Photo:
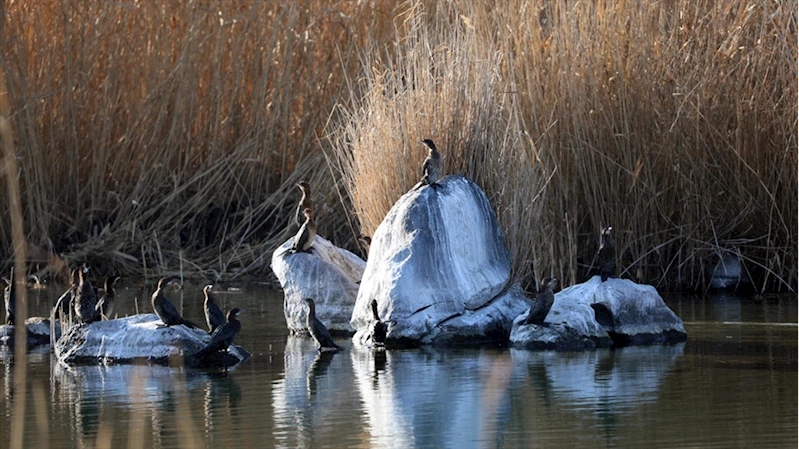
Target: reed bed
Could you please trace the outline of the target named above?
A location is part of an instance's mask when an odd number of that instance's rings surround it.
[[[704,289],[705,268],[718,256],[731,252],[742,259],[758,290],[796,289],[797,237],[796,5],[785,2],[747,1],[721,5],[710,1],[644,2],[585,2],[511,1],[493,9],[467,1],[414,3],[395,20],[395,39],[390,45],[373,45],[364,52],[362,92],[354,91],[330,137],[364,233],[371,234],[394,201],[417,181],[425,152],[417,140],[431,136],[443,150],[446,173],[461,173],[480,183],[497,211],[518,277],[526,279],[555,275],[571,284],[585,277],[597,247],[600,228],[613,224],[621,275],[669,289]]]
[[[218,279],[248,273],[267,273],[270,251],[291,234],[290,211],[300,192],[293,184],[304,178],[316,186],[320,232],[335,238],[352,232],[343,225],[344,210],[318,141],[349,73],[359,67],[352,55],[365,35],[378,36],[384,15],[378,7],[338,2],[79,2],[54,0],[37,3],[13,2],[6,5],[2,35],[3,61],[17,142],[27,239],[32,266],[67,277],[67,267],[87,262],[102,272],[156,275],[182,270]],[[0,255],[5,261],[11,249],[8,217],[1,216]],[[8,204],[5,195],[0,197],[4,209]]]
[[[446,173],[463,173],[483,186],[496,210],[520,280],[556,275],[567,284],[581,280],[590,264],[602,225],[613,225],[622,275],[670,289],[702,289],[704,268],[718,255],[730,252],[741,257],[760,291],[797,288],[796,5],[785,1],[612,3],[513,0],[496,5],[459,1],[408,2],[399,5],[377,2],[74,2],[7,3],[0,42],[17,147],[23,213],[30,269],[67,274],[66,267],[87,261],[102,273],[159,275],[181,271],[218,279],[267,274],[271,251],[294,232],[290,219],[299,194],[293,183],[307,178],[313,186],[321,234],[354,251],[358,233],[371,234],[395,200],[417,181],[425,150],[418,140],[431,137],[444,152]],[[0,215],[0,257],[10,260],[10,220]]]

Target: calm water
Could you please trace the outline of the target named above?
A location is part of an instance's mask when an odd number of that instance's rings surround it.
[[[68,367],[54,363],[46,349],[29,354],[25,437],[28,447],[180,447],[373,447],[377,448],[562,447],[797,447],[797,298],[757,303],[747,299],[671,297],[666,301],[685,322],[689,340],[682,345],[642,347],[575,353],[532,352],[509,349],[419,349],[372,353],[340,338],[346,351],[320,357],[311,341],[288,336],[282,313],[282,294],[254,284],[242,292],[216,295],[224,310],[236,306],[246,310],[239,342],[255,356],[231,372],[210,372],[155,366]],[[10,432],[13,394],[11,354],[1,351],[3,374],[0,380],[4,399],[0,404],[0,447],[7,447]],[[137,301],[141,311],[150,313],[149,294],[132,287],[118,291],[117,312],[121,315],[134,314]],[[182,306],[186,317],[202,323],[200,285],[168,295]],[[62,290],[31,291],[32,314],[43,316]]]

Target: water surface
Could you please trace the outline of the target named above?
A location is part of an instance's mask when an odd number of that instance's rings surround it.
[[[455,349],[426,348],[375,352],[353,346],[348,339],[339,339],[345,351],[319,356],[312,341],[288,335],[282,311],[282,293],[257,285],[247,285],[239,292],[217,293],[217,301],[224,310],[237,306],[246,310],[239,342],[255,356],[232,371],[196,371],[180,367],[146,366],[70,367],[53,362],[46,346],[29,354],[25,437],[29,447],[91,447],[110,444],[116,447],[265,447],[306,448],[373,447],[377,448],[556,447],[797,447],[797,298],[759,302],[743,298],[668,297],[667,302],[684,321],[690,339],[684,344],[566,353],[525,351],[505,348]],[[13,389],[11,352],[1,351],[3,373],[0,382],[5,401],[0,402],[0,447],[7,446],[11,425]],[[147,289],[132,287],[120,289],[116,309],[120,315],[151,311]],[[200,285],[168,293],[190,320],[203,323]],[[43,316],[61,292],[60,288],[30,291],[32,314]]]

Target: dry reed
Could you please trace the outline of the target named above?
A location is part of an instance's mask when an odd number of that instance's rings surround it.
[[[2,57],[17,142],[25,231],[33,269],[40,265],[67,275],[65,267],[86,261],[104,272],[174,274],[182,262],[185,273],[230,278],[246,273],[265,275],[271,250],[291,234],[290,218],[299,192],[292,184],[305,177],[314,187],[321,233],[341,245],[356,249],[355,234],[372,232],[393,202],[416,181],[424,150],[418,139],[432,137],[444,151],[446,172],[467,174],[486,190],[502,224],[518,276],[554,274],[570,283],[581,279],[595,249],[600,227],[613,224],[624,275],[665,288],[700,288],[704,268],[714,255],[729,252],[743,257],[759,289],[795,289],[797,267],[796,4],[756,0],[721,5],[711,1],[641,3],[511,1],[494,8],[470,2],[408,2],[394,9],[380,2],[57,2],[16,2],[6,5]],[[10,256],[10,221],[0,215],[0,256]]]
[[[742,258],[758,289],[796,289],[797,247],[796,5],[785,2],[746,1],[728,5],[707,1],[636,3],[510,1],[497,8],[457,1],[412,4],[404,17],[397,18],[394,43],[364,49],[363,92],[355,91],[330,136],[364,233],[371,234],[394,201],[417,180],[424,150],[416,141],[431,136],[444,150],[446,172],[465,174],[483,186],[496,209],[518,273],[522,278],[531,270],[536,279],[551,273],[572,284],[586,275],[602,226],[613,225],[622,275],[665,288],[704,288],[703,271],[714,256],[730,252]]]

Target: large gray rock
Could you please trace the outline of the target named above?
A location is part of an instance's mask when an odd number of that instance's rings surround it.
[[[310,253],[299,252],[295,253],[288,252],[293,242],[293,237],[280,246],[272,255],[271,268],[276,275],[284,292],[284,313],[289,330],[295,333],[307,333],[306,324],[307,307],[301,300],[312,297],[316,306],[316,315],[331,332],[342,332],[351,334],[354,330],[350,324],[350,320],[361,280],[366,264],[362,259],[348,251],[337,247],[317,234]]]
[[[172,360],[181,361],[190,366],[205,366],[228,367],[233,366],[249,358],[250,354],[239,346],[231,345],[226,352],[219,352],[210,356],[201,362],[191,356],[207,344],[211,337],[204,331],[183,326],[159,327],[163,322],[154,314],[140,314],[123,318],[71,326],[56,343],[55,353],[59,360],[67,364],[82,365],[149,362],[159,364],[168,364]]]
[[[50,324],[50,320],[42,317],[30,317],[25,322],[27,330],[27,345],[29,348],[41,345],[45,345],[50,343],[51,328]],[[14,325],[0,325],[0,346],[14,346]],[[61,334],[61,330],[60,323],[55,322],[54,331],[55,329],[55,338],[59,338]]]
[[[387,345],[445,344],[503,342],[507,340],[513,318],[530,306],[518,285],[512,284],[510,259],[498,222],[485,195],[477,185],[461,176],[448,176],[437,184],[412,190],[401,197],[388,213],[373,235],[369,256],[351,322],[356,331],[355,343],[369,344],[373,318],[368,304],[373,298],[377,300],[379,315],[388,325]]]
[[[543,325],[524,324],[528,312],[523,313],[514,320],[510,338],[512,347],[534,349],[560,349],[569,350],[642,344],[669,343],[684,341],[687,337],[682,321],[665,304],[653,286],[637,284],[629,280],[612,278],[602,282],[600,276],[595,276],[584,283],[574,285],[556,294],[554,303]]]

